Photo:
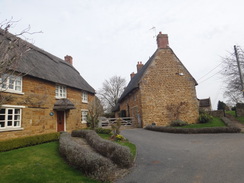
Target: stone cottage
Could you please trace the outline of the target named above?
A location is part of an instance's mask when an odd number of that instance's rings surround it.
[[[0,111],[0,140],[47,133],[63,131],[70,131],[79,128],[86,127],[86,119],[88,104],[94,97],[95,91],[86,81],[73,66],[73,61],[71,56],[65,56],[64,60],[61,59],[39,48],[18,38],[10,33],[6,34],[1,29],[0,34],[0,42],[8,46],[10,41],[18,40],[18,46],[22,43],[28,47],[27,51],[14,66],[11,66],[7,72],[2,74],[0,78],[1,100],[2,101]],[[4,51],[2,45],[0,53]]]
[[[195,87],[198,83],[196,81],[175,54],[168,44],[168,35],[160,32],[157,37],[157,44],[158,48],[155,52],[145,64],[145,65],[141,62],[137,62],[137,73],[131,73],[131,80],[119,100],[119,107],[117,108],[116,115],[133,117],[137,126],[142,127],[153,123],[164,126],[169,124],[172,121],[178,119],[191,123],[196,123],[199,115],[199,104],[196,95]]]

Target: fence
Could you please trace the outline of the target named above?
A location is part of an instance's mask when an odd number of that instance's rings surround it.
[[[111,124],[115,124],[118,119],[121,119],[122,120],[121,123],[122,126],[132,126],[133,124],[133,118],[131,117],[113,118],[109,118],[101,117],[99,120],[99,127],[107,127],[113,125]]]

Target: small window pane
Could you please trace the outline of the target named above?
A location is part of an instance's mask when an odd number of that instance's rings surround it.
[[[12,126],[12,121],[8,121],[7,126]]]
[[[5,114],[5,109],[1,109],[0,112],[0,114]]]
[[[9,109],[8,112],[8,114],[13,114],[13,109]]]
[[[20,122],[19,121],[15,121],[14,124],[14,126],[20,126]]]
[[[5,127],[5,122],[0,122],[0,127]]]

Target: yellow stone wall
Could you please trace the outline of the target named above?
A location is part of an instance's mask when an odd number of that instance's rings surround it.
[[[32,77],[28,76],[23,76],[23,84],[22,92],[25,94],[1,93],[5,96],[11,96],[9,101],[7,101],[3,104],[10,105],[15,105],[26,106],[22,110],[22,119],[21,126],[24,130],[12,131],[0,131],[0,140],[2,140],[26,136],[55,132],[57,131],[57,114],[53,107],[57,99],[55,97],[55,90],[56,84],[54,83]],[[65,126],[67,131],[69,132],[75,129],[78,129],[86,127],[86,124],[81,124],[81,110],[89,108],[87,103],[82,103],[82,94],[81,90],[76,89],[67,87],[67,98],[75,105],[76,109],[73,109],[66,112]],[[88,93],[88,101],[93,100],[94,96],[93,94]],[[54,116],[50,116],[50,112],[54,112]]]

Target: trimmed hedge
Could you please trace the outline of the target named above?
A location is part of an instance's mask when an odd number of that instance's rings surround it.
[[[106,158],[101,155],[82,145],[74,141],[69,133],[63,132],[62,134],[61,132],[59,143],[60,141],[59,149],[60,153],[66,158],[69,164],[80,170],[86,175],[95,179],[102,181],[111,181],[115,178],[115,173],[116,165],[112,163],[111,159]]]
[[[76,137],[81,137],[86,139],[88,144],[93,148],[99,153],[104,156],[110,159],[121,168],[128,168],[132,166],[133,164],[133,157],[131,153],[129,148],[110,141],[108,140],[102,139],[95,131],[89,130],[75,130],[74,132],[73,130],[71,136]]]
[[[145,129],[149,130],[162,132],[175,133],[191,134],[204,133],[240,133],[241,131],[241,129],[237,127],[214,127],[196,128],[178,128],[170,127],[156,126],[148,125],[150,126],[146,126]]]
[[[7,151],[23,147],[31,146],[47,142],[54,141],[59,139],[59,133],[57,132],[53,133],[38,135],[25,137],[15,138],[17,139],[12,139],[8,140],[0,141],[0,152]]]
[[[110,129],[98,128],[94,130],[97,132],[95,133],[105,134],[109,134],[113,131]]]

